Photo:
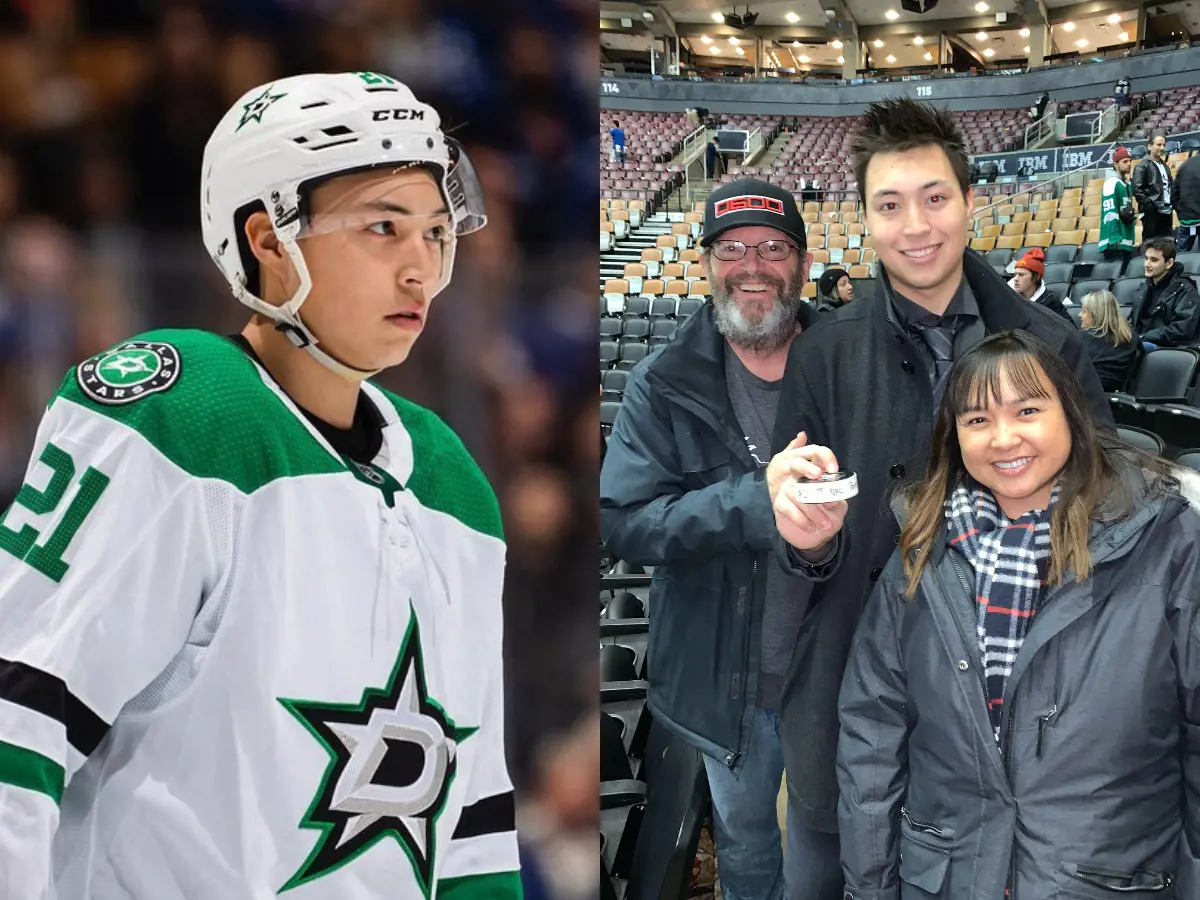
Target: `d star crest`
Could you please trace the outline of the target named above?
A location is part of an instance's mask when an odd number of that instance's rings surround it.
[[[286,891],[326,875],[347,864],[385,838],[394,838],[409,857],[424,897],[429,897],[436,849],[436,823],[444,808],[457,768],[457,746],[476,732],[478,728],[459,728],[428,694],[418,622],[410,607],[411,620],[395,666],[384,688],[367,688],[356,705],[279,698],[281,703],[315,737],[331,757],[314,799],[299,826],[322,832],[309,856],[279,892]]]
[[[271,94],[272,85],[268,85],[259,95],[243,105],[243,113],[235,131],[238,131],[250,121],[261,123],[263,114],[274,102],[285,97],[287,93]]]

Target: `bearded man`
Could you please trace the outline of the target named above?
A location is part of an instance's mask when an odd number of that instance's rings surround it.
[[[788,349],[804,327],[817,324],[818,312],[801,298],[810,267],[803,220],[792,196],[777,186],[749,178],[723,186],[708,197],[700,246],[713,296],[677,331],[674,339],[641,363],[631,374],[609,443],[600,481],[601,534],[609,550],[622,560],[656,567],[650,595],[649,707],[661,724],[703,753],[712,796],[722,889],[727,900],[840,897],[841,877],[837,836],[810,830],[788,813],[787,853],[783,855],[775,805],[784,768],[778,725],[782,686],[812,590],[812,580],[788,579],[771,552],[777,535],[765,476]]]

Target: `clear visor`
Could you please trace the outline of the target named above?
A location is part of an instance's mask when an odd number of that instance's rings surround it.
[[[446,141],[450,156],[450,170],[446,178],[446,189],[454,214],[457,235],[466,235],[481,229],[488,223],[484,200],[483,191],[475,170],[464,148],[454,139],[447,137]]]
[[[297,239],[302,239],[342,232],[365,239],[379,238],[381,247],[415,239],[418,234],[431,246],[443,248],[459,236],[478,231],[488,223],[480,183],[466,153],[456,141],[446,139],[450,155],[450,169],[440,184],[441,164],[416,162],[376,167],[376,171],[390,175],[412,170],[428,170],[433,177],[429,180],[418,179],[399,184],[386,177],[353,186],[321,198],[321,210],[304,216]]]

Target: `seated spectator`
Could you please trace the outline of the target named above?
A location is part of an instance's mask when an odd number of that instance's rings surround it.
[[[1045,268],[1045,257],[1042,248],[1035,247],[1029,249],[1021,259],[1016,262],[1014,273],[1008,284],[1021,296],[1046,308],[1073,322],[1062,301],[1045,287],[1043,280]]]
[[[1148,351],[1163,347],[1187,346],[1195,343],[1200,322],[1200,295],[1191,279],[1177,262],[1175,241],[1169,237],[1158,237],[1144,241],[1143,248],[1146,283],[1143,291],[1133,306],[1130,318],[1133,328],[1140,334],[1144,349]]]
[[[1200,824],[1200,660],[1196,623],[1200,618],[1200,518],[1195,507],[1195,477],[1100,430],[1077,376],[1048,344],[1022,330],[990,335],[956,362],[946,387],[925,475],[897,497],[892,509],[903,526],[896,549],[879,578],[857,629],[838,704],[841,730],[837,751],[841,859],[849,898],[1083,898],[1128,897],[1195,898],[1200,870],[1195,840]]]
[[[822,313],[835,311],[853,299],[853,287],[847,272],[843,269],[834,267],[824,270],[818,281],[818,289],[816,303],[817,311]]]
[[[1141,345],[1121,313],[1115,297],[1110,291],[1102,290],[1087,294],[1082,304],[1081,323],[1083,341],[1105,391],[1113,392],[1122,390],[1135,365],[1141,350]]]

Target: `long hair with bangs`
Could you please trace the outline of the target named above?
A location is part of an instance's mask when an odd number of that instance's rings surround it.
[[[950,493],[968,474],[962,459],[956,420],[967,411],[1002,402],[1006,384],[1019,396],[1048,398],[1041,375],[1052,385],[1063,408],[1071,441],[1070,453],[1058,479],[1059,496],[1051,517],[1051,548],[1048,583],[1060,585],[1069,571],[1081,582],[1091,573],[1091,557],[1088,545],[1092,520],[1114,522],[1129,517],[1138,501],[1147,499],[1147,492],[1129,484],[1126,475],[1132,468],[1142,470],[1143,487],[1154,490],[1177,485],[1169,462],[1130,446],[1107,432],[1099,432],[1079,378],[1046,342],[1024,331],[1007,331],[991,335],[969,350],[955,365],[949,377],[932,438],[932,452],[923,478],[902,491],[910,512],[899,539],[908,596],[913,597],[944,523],[944,504]]]

